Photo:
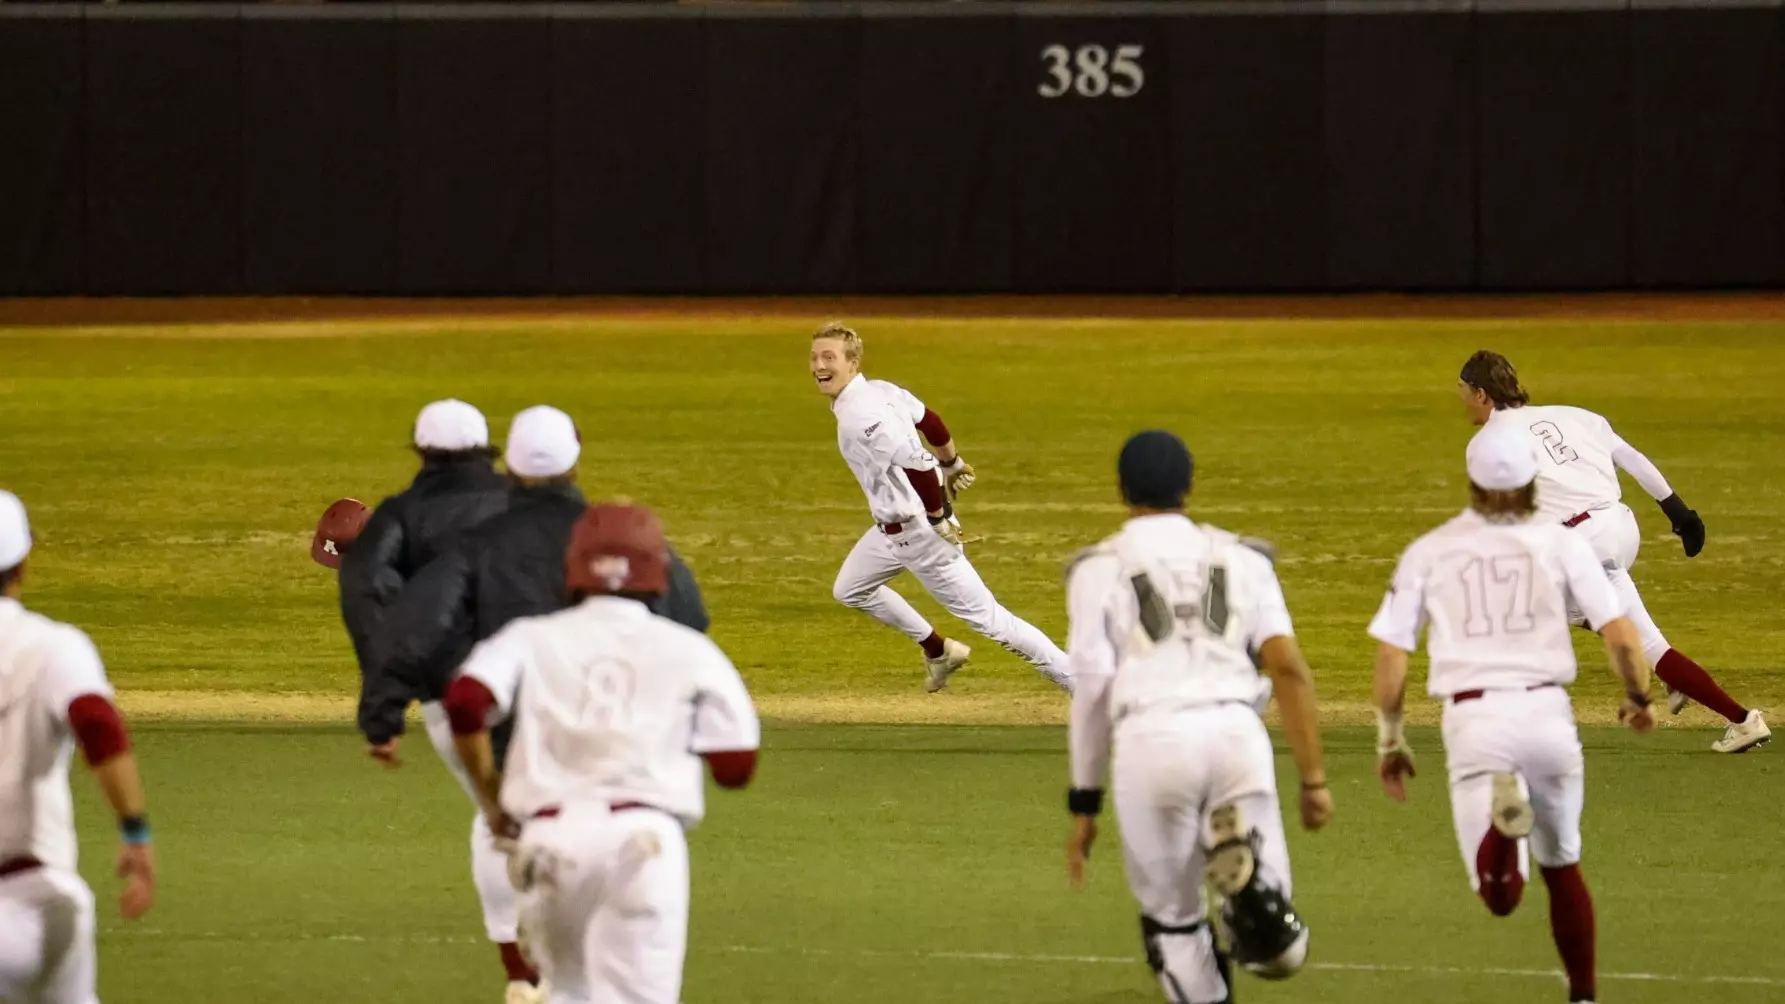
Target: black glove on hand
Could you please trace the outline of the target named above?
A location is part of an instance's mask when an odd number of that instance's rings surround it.
[[[1658,503],[1671,522],[1672,531],[1681,538],[1686,556],[1695,557],[1702,551],[1706,538],[1705,524],[1695,511],[1688,507],[1676,492]]]

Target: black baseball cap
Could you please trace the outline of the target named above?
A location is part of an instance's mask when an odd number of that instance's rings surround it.
[[[1177,509],[1182,507],[1190,489],[1193,472],[1193,459],[1187,447],[1179,437],[1164,430],[1147,430],[1130,437],[1119,454],[1118,465],[1119,481],[1124,500],[1132,506],[1157,509]]]

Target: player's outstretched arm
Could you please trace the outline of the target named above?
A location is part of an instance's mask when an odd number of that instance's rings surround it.
[[[1378,729],[1378,774],[1386,794],[1397,803],[1406,799],[1405,780],[1416,776],[1411,750],[1404,737],[1404,711],[1405,687],[1408,674],[1409,652],[1391,644],[1380,641],[1374,665],[1374,699]]]
[[[1628,618],[1620,616],[1605,624],[1600,631],[1611,667],[1625,689],[1625,698],[1619,718],[1634,731],[1645,734],[1655,726],[1650,706],[1649,690],[1650,686],[1649,672],[1638,631]]]
[[[1276,635],[1263,642],[1259,649],[1260,665],[1271,678],[1283,725],[1300,776],[1302,821],[1305,828],[1315,830],[1325,826],[1334,811],[1325,768],[1314,682],[1311,670],[1292,635]]]

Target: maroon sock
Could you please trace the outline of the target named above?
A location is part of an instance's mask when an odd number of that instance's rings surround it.
[[[1596,1000],[1596,927],[1592,901],[1578,864],[1555,868],[1542,868],[1541,872],[1549,891],[1552,935],[1567,974],[1572,1002]]]
[[[524,958],[516,943],[509,942],[497,944],[509,982],[524,982],[537,985],[540,978],[538,973]]]
[[[940,658],[944,653],[944,640],[937,632],[933,631],[919,643],[924,653],[927,658]]]
[[[1701,704],[1735,724],[1743,723],[1749,711],[1731,698],[1700,665],[1671,647],[1656,664],[1655,672],[1670,688]]]
[[[1518,840],[1506,837],[1491,827],[1478,848],[1476,870],[1479,885],[1477,893],[1495,916],[1508,916],[1515,910],[1522,898],[1524,879],[1518,869]]]

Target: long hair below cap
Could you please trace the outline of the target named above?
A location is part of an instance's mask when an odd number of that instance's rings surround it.
[[[1118,476],[1124,500],[1132,506],[1157,509],[1179,509],[1189,492],[1193,473],[1193,459],[1184,442],[1175,434],[1161,430],[1147,430],[1134,435],[1124,445],[1118,459]]]

